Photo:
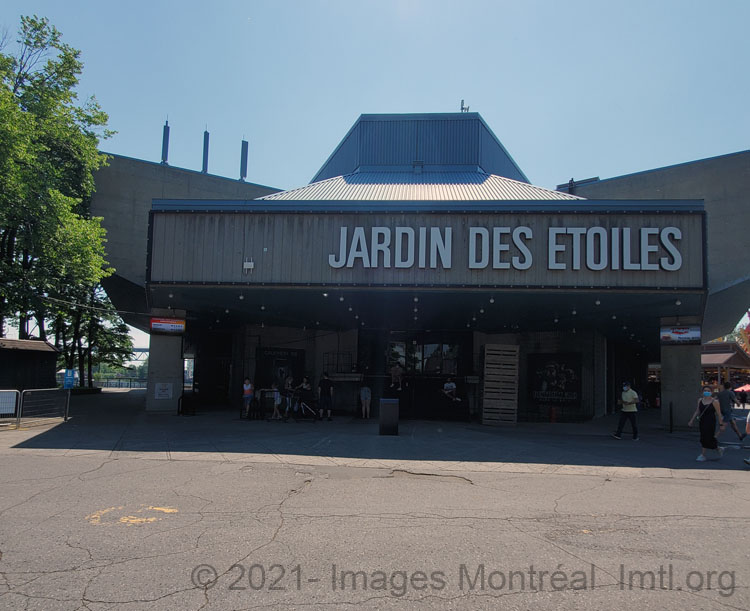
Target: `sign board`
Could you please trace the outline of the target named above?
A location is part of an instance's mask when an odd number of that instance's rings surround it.
[[[172,395],[173,383],[155,383],[155,400],[168,400],[172,399]]]
[[[186,322],[184,319],[164,318],[156,318],[152,317],[150,323],[150,330],[155,333],[176,334],[183,334],[185,331]]]
[[[365,213],[252,213],[224,215],[217,213],[156,214],[153,218],[154,235],[165,236],[152,247],[151,283],[249,283],[260,286],[287,285],[573,288],[704,288],[704,252],[703,215],[694,213],[604,213],[576,214],[568,212],[524,213],[472,212],[464,214],[371,212]],[[253,259],[252,277],[247,274],[243,261]]]
[[[661,327],[660,332],[660,341],[662,345],[679,344],[701,344],[701,327],[697,325],[689,325],[687,326],[669,326]]]
[[[70,389],[74,387],[75,383],[75,377],[76,371],[73,369],[66,369],[64,375],[64,380],[63,389]]]

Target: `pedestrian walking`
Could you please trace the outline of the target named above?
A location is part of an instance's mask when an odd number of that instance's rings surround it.
[[[697,417],[700,435],[701,453],[696,460],[702,462],[707,460],[706,453],[707,450],[717,452],[720,458],[724,449],[719,447],[716,435],[716,426],[718,421],[720,424],[720,431],[724,431],[725,425],[722,421],[722,416],[719,401],[714,397],[710,386],[704,386],[702,396],[698,401],[697,407],[693,415],[687,425],[692,427]]]
[[[726,425],[730,425],[741,442],[745,437],[746,433],[740,431],[734,419],[733,408],[740,405],[740,403],[731,387],[730,382],[724,382],[723,386],[723,390],[718,393],[716,398],[719,402],[722,418],[722,422]]]
[[[637,407],[639,400],[638,394],[631,386],[629,382],[623,382],[621,398],[616,402],[622,406],[617,431],[611,435],[616,439],[620,440],[625,423],[629,420],[631,427],[634,441],[639,440],[637,424]]]

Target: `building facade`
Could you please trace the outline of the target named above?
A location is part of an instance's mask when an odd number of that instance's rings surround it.
[[[317,378],[326,370],[337,385],[336,410],[354,414],[360,385],[371,387],[374,399],[394,394],[394,371],[400,371],[402,415],[417,417],[451,417],[451,406],[443,405],[440,391],[448,377],[456,380],[463,401],[460,411],[488,423],[534,420],[580,421],[613,411],[623,378],[645,391],[648,362],[662,361],[662,401],[682,404],[682,389],[700,381],[700,345],[660,344],[663,326],[701,326],[707,297],[706,214],[701,199],[591,199],[532,186],[478,113],[361,116],[309,185],[289,191],[263,194],[258,199],[153,197],[149,214],[144,290],[148,312],[155,318],[185,320],[184,335],[152,334],[148,409],[174,409],[182,391],[182,358],[194,358],[197,393],[208,401],[237,400],[244,376],[252,377],[261,388],[289,375]]]

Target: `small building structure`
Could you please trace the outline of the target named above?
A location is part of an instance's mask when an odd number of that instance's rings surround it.
[[[27,340],[0,338],[0,389],[21,391],[27,389],[56,388],[56,364],[59,351],[48,342],[40,340]]]

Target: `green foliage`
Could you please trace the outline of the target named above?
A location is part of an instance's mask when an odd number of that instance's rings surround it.
[[[98,152],[99,140],[112,134],[106,130],[107,116],[93,98],[79,105],[75,91],[82,68],[79,51],[62,42],[60,33],[45,18],[21,17],[17,51],[12,54],[0,52],[0,279],[0,325],[7,316],[18,315],[20,337],[26,337],[29,317],[34,314],[44,337],[44,321],[48,313],[44,298],[50,296],[65,299],[88,292],[113,271],[105,265],[104,232],[99,219],[89,217],[89,204],[94,188],[93,172],[105,163],[105,156]]]

